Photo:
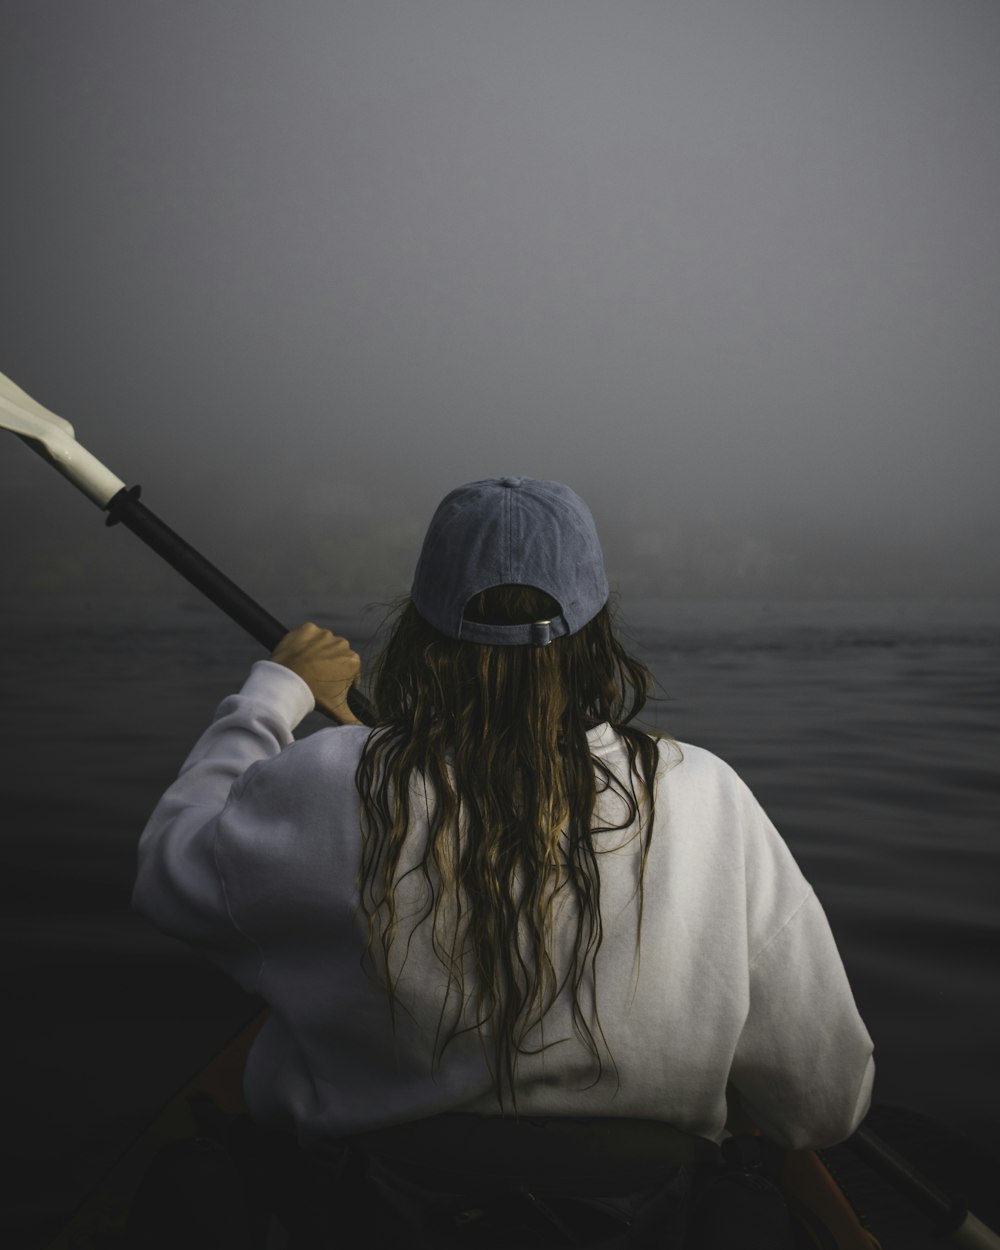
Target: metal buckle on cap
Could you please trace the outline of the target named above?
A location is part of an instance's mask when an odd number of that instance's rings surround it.
[[[551,626],[551,619],[531,622],[531,643],[538,646],[546,646],[552,641]]]

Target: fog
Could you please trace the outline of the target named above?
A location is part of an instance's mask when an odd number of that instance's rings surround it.
[[[146,502],[253,594],[381,597],[405,590],[422,532],[439,496],[459,482],[508,472],[568,481],[590,502],[604,536],[611,580],[627,595],[802,598],[1000,594],[995,476],[1000,429],[1000,8],[991,0],[614,0],[293,0],[280,3],[5,0],[0,18],[0,120],[3,164],[0,370],[76,427],[79,440],[129,483],[141,482]],[[22,601],[46,589],[149,600],[182,594],[175,577],[11,436],[0,445],[3,594]]]

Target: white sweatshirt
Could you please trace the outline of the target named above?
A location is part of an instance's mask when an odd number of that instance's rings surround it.
[[[355,886],[360,863],[359,803],[354,775],[369,729],[334,726],[294,743],[293,730],[314,705],[309,688],[289,669],[265,660],[256,664],[240,692],[225,699],[141,835],[134,905],[160,929],[191,944],[272,1007],[271,1016],[251,1051],[244,1084],[248,1105],[255,1118],[296,1131],[303,1143],[450,1111],[496,1113],[497,1104],[475,1030],[451,1043],[437,1067],[431,1061],[446,977],[430,947],[427,924],[415,930],[404,975],[394,1041],[385,990],[360,966],[367,933]],[[591,1055],[573,1033],[569,999],[559,998],[544,1019],[545,1052],[520,1057],[517,1093],[521,1114],[655,1118],[717,1142],[724,1136],[726,1081],[734,1083],[767,1133],[787,1149],[830,1145],[850,1135],[868,1108],[873,1075],[872,1043],[860,1018],[824,912],[786,846],[744,783],[723,761],[697,746],[663,742],[648,867],[639,961],[636,957],[638,839],[632,830],[599,835],[603,942],[596,964],[599,1019],[615,1062],[595,1086]],[[603,724],[590,732],[591,751],[625,776],[627,757],[615,732]],[[415,855],[427,833],[425,823],[412,831]]]

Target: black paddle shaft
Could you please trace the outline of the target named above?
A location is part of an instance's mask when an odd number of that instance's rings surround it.
[[[914,1206],[932,1221],[938,1236],[950,1234],[960,1227],[969,1212],[961,1201],[942,1191],[873,1131],[862,1125],[845,1144],[859,1157],[910,1199]]]
[[[107,525],[123,524],[134,533],[265,648],[271,652],[289,630],[164,523],[140,501],[141,487],[135,486],[120,490],[107,505]],[[352,713],[369,726],[375,723],[374,709],[359,691],[353,688],[348,691],[347,701]]]

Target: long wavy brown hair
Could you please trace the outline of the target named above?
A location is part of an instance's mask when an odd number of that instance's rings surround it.
[[[593,1057],[598,1082],[611,1055],[598,1018],[583,1010],[582,999],[596,1004],[596,958],[602,942],[601,883],[595,834],[636,825],[642,844],[638,893],[639,927],[642,919],[642,879],[652,826],[658,747],[654,738],[631,724],[646,702],[652,675],[618,642],[607,605],[583,629],[543,646],[491,646],[451,640],[426,624],[407,599],[373,668],[372,691],[379,722],[364,749],[356,777],[362,812],[361,906],[368,920],[367,962],[385,981],[394,1022],[405,959],[390,973],[393,944],[407,944],[416,927],[430,920],[432,948],[447,974],[448,992],[457,991],[462,1008],[447,1025],[443,1007],[434,1044],[435,1063],[458,1034],[477,1029],[502,1111],[509,1102],[516,1115],[516,1071],[529,1034],[568,983],[575,1031]],[[507,586],[484,592],[467,606],[467,618],[514,624],[553,617],[559,605],[535,588]],[[623,738],[629,764],[627,776],[618,776],[590,752],[587,731],[605,721]],[[552,928],[555,901],[568,893],[571,906],[561,913],[575,923],[570,966],[560,981],[553,963]],[[399,886],[414,871],[423,875],[425,905],[420,915],[401,914]],[[621,825],[595,825],[598,794],[611,789],[625,802]],[[415,864],[409,839],[418,802],[429,832]]]

